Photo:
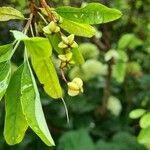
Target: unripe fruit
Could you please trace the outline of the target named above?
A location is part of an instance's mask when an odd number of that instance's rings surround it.
[[[72,33],[71,35],[67,37],[65,36],[60,37],[62,38],[62,43],[61,41],[58,45],[58,47],[63,49],[70,48],[77,48],[78,46],[78,45],[74,40],[74,36]]]
[[[50,24],[43,28],[43,30],[45,34],[49,34],[56,33],[60,31],[60,29],[54,21],[51,21]]]
[[[83,81],[79,78],[74,78],[72,82],[70,82],[66,85],[68,85],[68,94],[71,96],[75,96],[82,92],[83,94]]]
[[[73,54],[70,52],[69,53],[62,55],[58,55],[58,57],[61,61],[60,68],[62,69],[68,66],[69,65],[74,64],[74,61],[72,59]]]

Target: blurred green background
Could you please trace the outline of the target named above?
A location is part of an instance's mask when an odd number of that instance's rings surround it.
[[[64,98],[68,107],[70,120],[70,124],[67,124],[64,108],[62,101],[50,99],[43,91],[42,86],[38,83],[39,88],[44,111],[48,126],[53,137],[56,143],[56,147],[47,147],[29,128],[23,141],[23,142],[15,146],[8,146],[5,141],[3,135],[5,110],[4,105],[4,101],[1,102],[0,107],[0,150],[81,150],[147,150],[143,145],[138,144],[136,137],[140,130],[138,120],[133,120],[129,118],[130,111],[136,108],[144,108],[148,110],[150,109],[150,32],[150,0],[87,0],[83,1],[79,0],[46,0],[53,7],[64,5],[69,5],[79,7],[82,5],[86,5],[87,2],[99,2],[107,6],[116,8],[122,11],[123,15],[121,19],[111,23],[95,26],[97,30],[97,35],[91,39],[81,38],[77,38],[78,43],[80,43],[80,48],[86,60],[86,62],[81,69],[76,67],[66,72],[68,78],[72,79],[78,73],[84,81],[84,93],[81,95],[73,98],[66,95]],[[22,30],[24,24],[15,21],[5,22],[0,23],[0,44],[8,43],[14,39],[9,32],[10,29]],[[12,6],[22,11],[23,13],[28,14],[27,0],[0,0],[0,6]],[[111,48],[114,55],[114,51],[122,50],[119,55],[120,61],[117,65],[110,64],[105,60],[112,54],[106,53]],[[21,45],[12,60],[15,65],[13,65],[14,68],[22,62],[22,48]],[[64,91],[66,91],[66,86],[62,83],[64,86]]]

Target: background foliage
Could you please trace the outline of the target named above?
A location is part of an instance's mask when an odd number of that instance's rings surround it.
[[[61,101],[57,101],[51,100],[43,91],[39,83],[40,94],[42,95],[42,103],[48,125],[57,146],[53,148],[50,148],[44,145],[38,137],[29,130],[26,132],[28,133],[22,143],[16,146],[11,147],[6,144],[3,136],[4,120],[4,100],[0,106],[0,149],[8,149],[23,150],[27,149],[32,150],[48,150],[46,149],[56,150],[111,150],[109,149],[120,150],[130,149],[135,150],[145,150],[146,148],[137,142],[136,137],[139,133],[140,130],[139,121],[130,119],[129,116],[130,111],[137,108],[143,108],[149,111],[150,105],[150,66],[150,19],[149,15],[150,11],[150,4],[149,0],[98,0],[94,2],[100,2],[110,7],[114,7],[122,11],[123,15],[122,18],[114,22],[97,26],[97,36],[91,39],[78,38],[78,43],[87,43],[80,45],[80,49],[87,60],[81,71],[79,68],[74,68],[67,73],[69,78],[73,78],[77,72],[82,76],[85,83],[84,94],[73,98],[69,97],[66,94],[65,99],[69,110],[70,120],[70,124],[66,124],[66,117],[63,105]],[[24,24],[12,21],[11,21],[7,23],[0,23],[0,44],[9,43],[13,38],[8,29],[14,29],[21,30]],[[0,2],[0,6],[5,5],[10,5],[22,11],[23,10],[28,14],[27,2],[24,0],[7,0]],[[92,1],[66,0],[61,1],[57,0],[49,1],[50,6],[57,6],[70,4],[73,6],[80,6]],[[22,62],[22,47],[20,47],[13,58],[14,68]],[[115,53],[116,51],[119,53],[119,60],[118,58],[115,66],[108,63],[109,59],[112,55],[118,57]],[[103,103],[106,98],[109,103]],[[105,52],[110,49],[112,49],[110,53]],[[109,66],[112,70],[110,73]]]

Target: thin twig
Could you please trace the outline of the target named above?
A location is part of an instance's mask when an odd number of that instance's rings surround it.
[[[25,27],[23,31],[25,35],[28,31],[32,22],[33,17],[33,13],[31,13],[28,20],[27,25],[26,23]]]
[[[68,82],[64,74],[64,70],[62,69],[60,69],[62,78],[67,84]]]
[[[30,23],[30,28],[31,34],[34,38],[35,36],[33,30],[33,28],[31,24]]]
[[[46,11],[48,15],[50,21],[55,21],[55,19],[51,11],[50,10],[48,5],[45,0],[40,0],[40,2],[42,6]]]
[[[41,18],[45,23],[47,26],[48,23],[46,19],[44,17],[39,11],[38,13]]]

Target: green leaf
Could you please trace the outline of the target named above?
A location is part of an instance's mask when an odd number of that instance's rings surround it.
[[[23,68],[23,66],[20,66],[16,72],[13,75],[10,81],[10,83],[7,90],[5,98],[5,103],[6,113],[5,120],[4,135],[5,139],[9,145],[12,145],[20,143],[22,140],[28,127],[28,125],[26,121],[25,117],[22,110],[21,103],[21,79]]]
[[[12,32],[14,36],[15,39],[18,40],[28,40],[30,38],[22,32],[16,30],[12,30],[9,32]]]
[[[66,31],[71,34],[76,34],[74,35],[85,37],[89,37],[89,38],[95,35],[96,33],[95,29],[91,26],[87,24],[83,24],[76,22],[71,21],[66,19],[63,19],[63,21],[60,25],[60,27]]]
[[[43,83],[44,85],[44,89],[47,94],[53,98],[58,99],[56,98],[61,98],[62,96],[62,91],[58,78],[56,71],[52,62],[51,58],[42,58],[44,59],[34,58],[36,59],[32,59],[32,64],[35,71],[42,85]],[[43,73],[44,71],[44,75]]]
[[[114,66],[113,67],[113,77],[120,83],[122,83],[124,80],[126,73],[127,64],[125,63],[128,61],[128,57],[125,51],[121,50],[116,51],[118,52],[118,58],[116,58],[116,62]]]
[[[44,84],[44,89],[47,94],[53,98],[61,98],[62,96],[62,91],[57,74],[52,62],[51,57],[50,57],[52,52],[52,48],[48,40],[49,39],[43,39],[36,41],[35,38],[30,38],[30,40],[25,41],[25,43],[26,47],[30,54],[33,67],[38,78],[41,84]]]
[[[44,57],[48,57],[52,55],[52,48],[50,44],[48,39],[46,38],[36,37],[32,37],[34,38],[29,38],[24,40],[25,44],[27,48],[27,49],[33,58],[34,57],[39,57],[43,58]]]
[[[25,18],[21,12],[11,7],[0,7],[0,21],[8,21],[14,19],[12,20],[16,19],[20,20],[24,20]]]
[[[91,3],[86,6],[82,8],[76,8],[68,6],[63,7],[59,7],[55,9],[58,14],[64,18],[69,20],[81,23],[90,24],[98,24],[105,23],[116,20],[116,19],[120,18],[122,14],[121,13],[119,10],[115,9],[109,8],[99,3]]]
[[[141,130],[138,136],[138,141],[140,144],[144,144],[145,145],[150,149],[150,125],[149,127]]]
[[[118,62],[117,61],[113,67],[113,77],[120,83],[122,83],[124,80],[126,73],[126,64],[124,63]]]
[[[132,111],[131,111],[129,115],[130,118],[135,119],[139,118],[147,111],[143,109],[136,109]]]
[[[147,113],[143,116],[142,117],[140,120],[140,127],[143,128],[148,128],[146,127],[150,126],[150,113]]]
[[[120,39],[118,43],[118,49],[123,49],[128,48],[133,49],[137,47],[138,46],[142,45],[143,42],[133,34],[132,33],[128,33],[124,35],[123,35]]]
[[[12,50],[13,50],[13,44],[12,43],[10,44],[0,46],[0,63],[6,61],[8,61],[10,59]]]
[[[82,54],[79,50],[78,48],[74,48],[71,50],[73,54],[73,59],[77,65],[81,65],[85,62]]]
[[[5,93],[9,83],[11,75],[11,67],[10,62],[3,62],[1,63],[0,64],[0,101],[2,99]]]
[[[52,35],[48,35],[48,38],[54,50],[59,54],[64,54],[64,53],[63,49],[59,48],[58,45],[58,44],[62,41],[60,36],[57,34],[50,34]]]
[[[40,103],[40,98],[36,83],[33,74],[28,62],[27,64],[25,61],[24,65],[23,74],[22,72],[21,87],[21,92],[22,96],[21,97],[21,101],[23,112],[28,123],[28,124],[35,133],[40,137],[43,142],[49,146],[53,146],[55,145],[53,140],[48,129],[44,115],[42,108],[41,101]]]
[[[60,138],[59,143],[58,150],[94,150],[94,144],[87,131],[83,129],[81,129],[77,131],[71,131],[66,133]]]

